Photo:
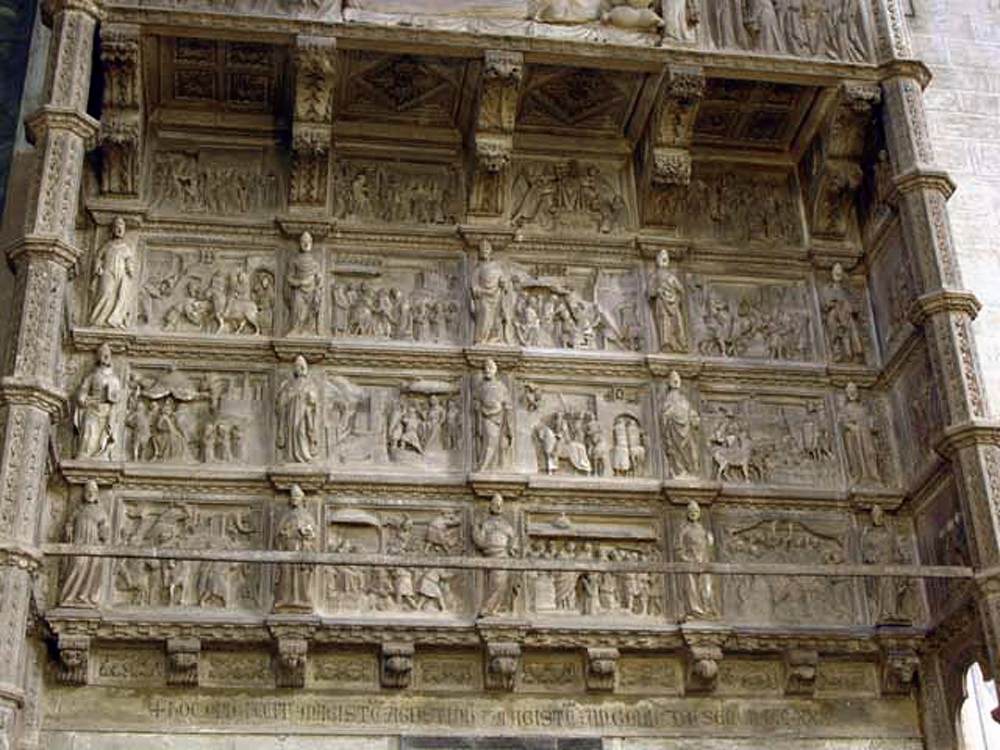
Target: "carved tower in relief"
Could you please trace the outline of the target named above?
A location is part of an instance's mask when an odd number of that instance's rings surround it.
[[[975,661],[1000,670],[1000,432],[990,421],[971,326],[979,304],[962,286],[944,206],[953,186],[935,166],[921,100],[927,70],[911,57],[901,0],[485,0],[147,1],[53,0],[43,6],[52,41],[36,53],[49,70],[26,121],[31,148],[17,165],[2,237],[11,269],[0,400],[0,750],[184,746],[195,733],[203,750],[316,742],[324,747],[662,750],[676,746],[823,750],[953,748],[963,669]]]

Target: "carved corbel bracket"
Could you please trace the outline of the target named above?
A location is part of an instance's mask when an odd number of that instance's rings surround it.
[[[296,40],[295,55],[295,97],[292,136],[292,168],[290,177],[289,200],[291,208],[324,208],[327,202],[330,152],[333,132],[332,117],[337,75],[336,39],[300,36]]]
[[[101,26],[100,60],[104,75],[103,111],[99,137],[102,159],[100,185],[102,195],[133,198],[139,196],[144,133],[141,39],[139,25],[112,23]]]
[[[402,689],[410,686],[413,668],[414,648],[413,642],[384,642],[381,646],[380,669],[380,679],[382,687]]]
[[[651,158],[651,180],[654,187],[661,188],[690,184],[691,166],[690,150],[696,118],[704,94],[706,82],[703,70],[696,67],[672,67],[667,72],[663,95],[654,118],[653,143]]]
[[[722,646],[728,638],[728,634],[719,632],[694,632],[681,630],[687,651],[687,664],[685,690],[687,694],[710,693],[716,690],[720,662],[723,657]]]
[[[586,679],[587,689],[593,691],[613,691],[615,686],[618,662],[620,655],[618,648],[593,647],[587,649],[587,664]]]
[[[183,686],[197,686],[199,679],[199,664],[201,649],[201,640],[193,637],[172,637],[167,640],[166,645],[167,663],[166,680],[168,685]]]
[[[504,216],[505,208],[507,171],[512,157],[515,120],[523,79],[523,55],[519,52],[500,50],[487,50],[484,57],[482,83],[474,133],[474,170],[472,188],[470,192],[470,213],[475,216],[497,218]]]
[[[82,686],[88,684],[89,674],[89,660],[91,641],[90,636],[81,634],[70,635],[65,634],[59,636],[56,644],[58,655],[57,679],[61,684]]]
[[[274,667],[277,687],[299,688],[303,687],[305,683],[306,665],[308,649],[308,642],[305,638],[297,637],[279,637],[277,640]]]
[[[882,695],[909,695],[915,687],[920,663],[920,659],[915,649],[890,647],[883,650],[881,667],[882,677]]]
[[[486,647],[485,683],[486,689],[512,691],[515,685],[521,668],[522,649],[520,643],[507,641],[487,642]]]
[[[819,655],[816,650],[804,649],[791,649],[785,653],[784,661],[785,665],[785,695],[812,696],[815,692]]]

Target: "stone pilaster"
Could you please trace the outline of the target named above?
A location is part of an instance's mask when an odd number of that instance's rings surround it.
[[[336,83],[336,51],[335,40],[301,35],[296,39],[295,56],[295,97],[292,139],[292,168],[290,184],[289,205],[293,211],[325,210],[328,197],[330,151],[333,137],[332,124],[333,101]]]
[[[99,136],[102,159],[100,182],[102,195],[120,198],[139,198],[144,128],[141,44],[139,28],[136,24],[104,24],[100,31],[101,43],[100,57],[105,79],[101,127]]]
[[[84,152],[94,140],[99,124],[85,113],[90,83],[94,33],[99,14],[97,5],[79,0],[63,0],[44,7],[53,29],[44,105],[27,119],[27,130],[35,147],[34,178],[30,188],[21,236],[8,249],[8,259],[15,271],[12,332],[8,357],[0,371],[0,510],[0,600],[0,690],[0,725],[7,736],[0,738],[0,746],[15,747],[16,714],[24,704],[24,664],[28,649],[26,629],[32,586],[32,572],[37,565],[36,536],[42,511],[51,419],[64,405],[56,380],[61,370],[60,339],[68,270],[80,255],[75,243],[75,225]]]

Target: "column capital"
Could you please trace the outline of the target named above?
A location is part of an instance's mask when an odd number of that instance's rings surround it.
[[[922,190],[933,190],[941,193],[946,200],[951,197],[956,189],[956,185],[948,173],[943,170],[918,166],[895,175],[893,182],[897,193],[902,194]]]
[[[59,417],[65,412],[67,397],[65,393],[55,390],[45,385],[11,377],[0,378],[0,406],[13,405],[28,406],[40,409],[55,417]]]
[[[922,295],[913,301],[910,308],[908,318],[913,325],[918,326],[934,315],[956,313],[965,315],[972,319],[976,318],[981,308],[981,304],[975,294],[967,290],[955,290],[942,288]]]
[[[104,16],[103,2],[99,0],[43,0],[41,9],[43,13],[43,21],[48,24],[56,17],[64,13],[74,11],[80,12],[90,16],[99,22]]]
[[[40,143],[44,138],[46,133],[51,130],[61,130],[68,131],[80,137],[85,143],[86,148],[93,148],[96,143],[96,138],[100,128],[100,122],[85,113],[71,109],[44,105],[26,118],[25,122],[27,139],[33,144]]]
[[[41,567],[43,560],[41,549],[8,541],[0,541],[0,568],[16,568],[33,573]]]
[[[1000,446],[1000,421],[984,420],[972,420],[947,427],[944,431],[934,449],[943,456],[950,457],[960,450],[981,445]]]
[[[9,261],[13,263],[24,259],[37,258],[51,261],[68,269],[75,265],[83,253],[80,249],[60,238],[56,237],[37,235],[30,235],[21,238],[6,247],[5,251]]]

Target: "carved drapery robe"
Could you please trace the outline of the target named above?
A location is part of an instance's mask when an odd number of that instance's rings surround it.
[[[506,281],[500,262],[491,260],[482,262],[479,266],[471,289],[472,309],[475,324],[474,343],[478,344],[489,343],[512,343],[505,340],[505,330],[503,318],[504,288]]]
[[[126,328],[130,321],[130,313],[129,308],[136,289],[134,278],[134,252],[131,246],[125,239],[116,238],[108,241],[101,248],[95,260],[93,282],[94,297],[89,319],[89,325],[122,328]]]
[[[277,566],[274,591],[274,611],[279,612],[308,612],[313,610],[312,592],[313,565],[298,563],[282,563]],[[283,551],[308,551],[313,549],[316,536],[315,525],[309,513],[301,507],[293,507],[287,510],[279,522],[276,534],[276,549]]]
[[[879,473],[876,461],[875,447],[868,412],[865,406],[857,401],[848,401],[843,407],[841,423],[849,471],[852,479],[859,482],[879,480]]]
[[[292,262],[287,283],[287,300],[290,316],[290,334],[319,334],[319,325],[320,296],[322,285],[322,278],[317,260],[310,253],[302,253]]]
[[[105,568],[105,559],[98,557],[77,556],[69,558],[65,577],[60,592],[60,603],[64,606],[95,607],[99,604],[103,583]],[[67,542],[80,545],[93,545],[106,543],[108,539],[108,517],[98,502],[85,502],[76,511],[66,528],[65,538]]]
[[[684,287],[674,273],[665,268],[659,268],[654,273],[651,280],[650,297],[660,350],[667,352],[684,352],[687,348],[687,337],[682,308]]]
[[[489,558],[511,558],[511,546],[515,537],[515,532],[511,524],[500,516],[491,515],[484,519],[478,527],[473,530],[473,540],[483,556]],[[511,585],[511,572],[506,570],[493,569],[486,571],[482,604],[480,610],[481,616],[489,616],[506,613],[512,610],[514,591]]]
[[[705,619],[715,618],[718,614],[715,602],[714,585],[714,576],[709,573],[684,573],[683,577],[684,609],[686,617]],[[678,536],[678,559],[683,562],[694,563],[711,563],[711,552],[714,542],[713,537],[699,521],[686,520],[682,526]]]
[[[281,455],[290,462],[305,463],[312,461],[316,456],[317,439],[316,426],[318,403],[317,391],[303,376],[293,375],[290,379],[286,380],[279,389],[276,406],[277,414],[277,446]]]
[[[679,389],[671,389],[665,397],[661,411],[661,420],[662,436],[668,462],[669,473],[672,478],[693,476],[698,474],[700,466],[696,436],[696,432],[701,419],[685,395]]]
[[[115,440],[111,423],[113,409],[121,398],[121,382],[111,365],[99,364],[82,382],[76,394],[76,408],[74,412],[74,424],[79,436],[76,454],[76,458],[108,458],[108,451]]]
[[[504,384],[495,379],[482,381],[477,395],[478,437],[478,457],[477,470],[503,469],[506,465],[509,451],[512,441],[512,430],[509,421],[509,410],[510,400],[508,390]]]

